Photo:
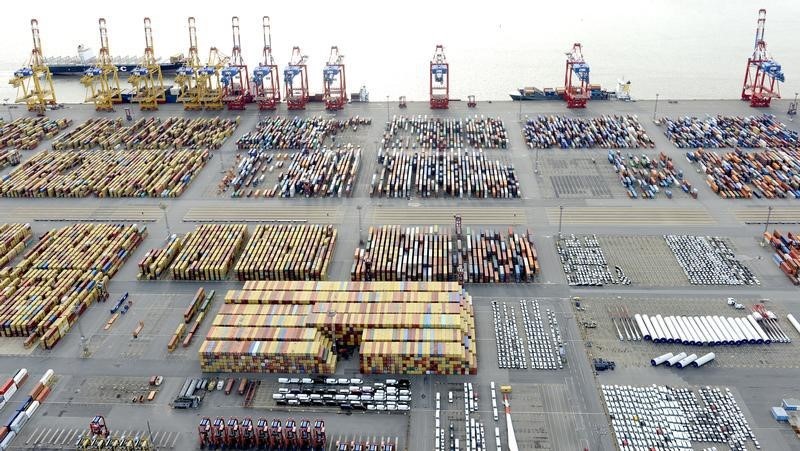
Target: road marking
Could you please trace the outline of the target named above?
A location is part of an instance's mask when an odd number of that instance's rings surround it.
[[[423,225],[436,224],[453,224],[455,215],[460,215],[464,224],[490,224],[521,225],[527,223],[527,215],[522,208],[472,207],[422,207],[416,208],[400,207],[381,207],[373,210],[369,222],[373,224],[419,224]]]
[[[80,429],[75,429],[66,437],[65,438],[64,443],[71,443],[74,439],[77,434],[78,434],[79,430]]]
[[[28,444],[33,440],[34,444],[38,442],[38,437],[36,441],[33,438],[38,432],[40,437],[44,433],[44,429],[40,426],[33,432],[25,443]]]
[[[171,445],[170,444],[170,448],[174,448],[176,444],[178,439],[181,434],[180,432],[177,432],[175,436]]]
[[[548,222],[552,225],[559,224],[559,215],[563,224],[583,225],[606,224],[649,225],[705,225],[717,223],[704,208],[650,207],[643,208],[629,207],[569,207],[563,209],[563,215],[558,207],[550,207],[545,209]]]
[[[228,205],[217,207],[199,207],[191,208],[183,218],[183,222],[235,222],[239,223],[254,222],[291,222],[330,223],[337,224],[342,222],[344,214],[340,207],[328,206],[302,206],[282,208],[267,207],[263,205]]]
[[[12,209],[8,216],[29,219],[36,221],[86,221],[109,222],[122,221],[153,222],[158,220],[161,215],[158,206],[146,205],[127,205],[116,207],[55,207],[51,206],[45,207],[20,207]]]
[[[795,224],[800,223],[800,208],[773,208],[770,214],[767,206],[759,208],[744,208],[735,210],[735,215],[738,220],[746,224],[765,224],[769,215],[769,223],[778,224]]]

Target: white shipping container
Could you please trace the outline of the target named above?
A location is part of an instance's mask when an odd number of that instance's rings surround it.
[[[0,449],[5,450],[9,448],[12,442],[16,436],[16,432],[12,431],[10,431],[3,440],[0,444]]]
[[[22,380],[28,373],[26,368],[23,368],[19,370],[19,371],[14,377],[14,383],[18,385]]]
[[[39,401],[33,400],[25,412],[28,418],[31,418],[38,408],[40,404]]]
[[[10,426],[11,430],[18,433],[26,423],[28,419],[28,417],[24,411],[23,412],[19,412]]]
[[[9,401],[14,394],[16,393],[17,389],[16,385],[12,385],[6,392],[7,393],[3,394],[3,398],[5,401]]]
[[[50,381],[53,375],[54,375],[54,371],[52,369],[48,369],[45,373],[40,380],[41,383],[47,385]]]

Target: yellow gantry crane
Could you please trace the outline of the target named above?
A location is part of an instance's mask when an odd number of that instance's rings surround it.
[[[158,103],[165,103],[166,97],[161,67],[155,56],[154,49],[152,31],[150,18],[144,17],[145,46],[144,55],[141,63],[132,71],[132,75],[128,78],[128,82],[133,85],[135,92],[133,99],[134,102],[139,102],[141,111],[158,110]]]
[[[8,82],[17,89],[18,93],[15,103],[26,103],[29,111],[35,112],[39,115],[44,115],[47,105],[56,105],[56,98],[52,80],[52,75],[44,59],[39,33],[38,21],[32,18],[31,23],[33,42],[33,47],[28,65],[14,72],[13,77]]]
[[[189,41],[190,45],[187,59],[184,65],[178,69],[175,81],[180,86],[180,94],[177,100],[184,104],[185,110],[198,110],[203,108],[202,97],[202,90],[198,83],[198,75],[203,67],[199,58],[195,21],[194,17],[188,17]]]
[[[211,47],[206,65],[200,71],[197,84],[201,86],[203,107],[207,110],[220,110],[224,108],[224,88],[221,82],[221,72],[228,65],[229,57],[221,55],[216,47]]]
[[[100,35],[100,49],[96,65],[86,70],[83,77],[81,79],[81,83],[85,85],[87,89],[86,101],[94,103],[97,111],[113,111],[113,104],[122,102],[121,91],[119,84],[118,69],[114,63],[110,53],[105,18],[100,18],[98,22]]]

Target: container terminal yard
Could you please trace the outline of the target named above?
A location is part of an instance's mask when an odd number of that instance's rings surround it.
[[[443,48],[430,61],[431,102],[303,102],[303,88],[274,104],[259,90],[209,96],[187,71],[185,105],[155,102],[157,109],[115,103],[101,82],[92,103],[45,110],[46,122],[21,108],[11,109],[19,122],[3,125],[4,149],[18,150],[0,170],[0,250],[3,321],[0,412],[6,449],[158,449],[241,448],[259,442],[263,449],[379,449],[432,450],[797,449],[798,378],[800,374],[798,278],[797,135],[789,102],[750,84],[743,100],[594,101],[577,45],[566,62],[579,81],[567,81],[562,102],[451,101]],[[236,111],[206,110],[218,100]],[[296,75],[305,75],[300,55]]]

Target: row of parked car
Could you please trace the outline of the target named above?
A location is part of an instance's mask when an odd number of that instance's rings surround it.
[[[338,407],[343,410],[382,411],[409,411],[411,400],[410,381],[403,379],[387,379],[381,382],[375,382],[369,385],[359,378],[278,378],[279,387],[277,392],[271,396],[277,405],[302,406],[320,406]]]

